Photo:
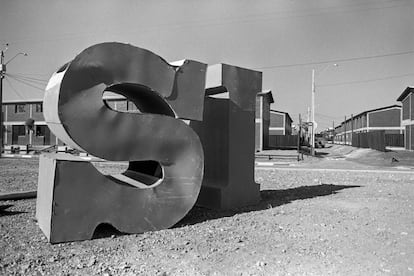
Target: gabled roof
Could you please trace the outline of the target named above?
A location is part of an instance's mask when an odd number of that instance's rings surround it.
[[[290,117],[289,113],[281,111],[279,111],[271,109],[270,112],[273,113],[271,112],[282,114],[284,114],[291,120],[289,121],[293,122],[292,118]]]
[[[397,99],[397,101],[403,101],[410,93],[414,93],[414,87],[409,87],[409,85]]]
[[[267,90],[257,93],[257,96],[260,96],[268,98],[269,103],[274,103],[274,99],[272,95],[272,91],[270,90]]]

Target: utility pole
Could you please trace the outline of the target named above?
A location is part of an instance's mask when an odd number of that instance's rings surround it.
[[[4,54],[8,49],[8,44],[6,43],[4,51],[3,48],[0,53],[0,158],[3,151],[4,134],[3,129],[4,128],[3,123],[3,109],[2,111],[3,103],[3,79],[5,78],[6,70],[6,65],[12,61],[15,58],[20,55],[28,56],[27,55],[27,53],[19,52],[6,62],[4,60]]]
[[[309,121],[310,123],[310,116],[311,110],[310,112],[310,108],[308,105],[307,116],[307,121],[305,122],[309,123],[307,125],[306,138],[308,143],[310,144],[310,130],[311,132]]]
[[[353,114],[351,114],[351,146],[354,146],[352,145],[353,143],[353,126],[354,128],[353,123]]]
[[[315,111],[315,69],[312,69],[312,80],[311,107],[311,120],[312,124],[311,141],[311,155],[315,156],[315,136],[316,132]],[[330,65],[328,64],[326,67],[319,71],[319,75],[320,74],[327,69]],[[337,64],[333,64],[333,66],[337,67],[339,65]]]
[[[332,144],[335,144],[335,125],[333,120],[332,123]]]
[[[3,123],[3,107],[2,109],[3,103],[2,99],[3,97],[3,83],[4,75],[6,71],[6,66],[4,63],[4,53],[7,49],[7,45],[5,50],[2,49],[0,55],[0,158],[3,151],[3,141],[4,137],[3,128],[4,128]]]
[[[315,71],[316,70],[312,69],[312,92],[311,97],[312,95],[311,102],[311,120],[312,124],[311,141],[311,155],[314,156],[315,154],[315,112]]]
[[[345,115],[344,124],[344,145],[346,145],[346,117]]]
[[[302,123],[301,114],[299,114],[299,127],[298,134],[297,145],[297,149],[298,155],[297,160],[300,161],[301,145],[301,133]]]

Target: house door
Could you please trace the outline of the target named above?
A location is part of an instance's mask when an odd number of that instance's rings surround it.
[[[12,128],[12,144],[15,145],[24,145],[28,144],[28,138],[26,134],[26,130],[24,125],[13,125]]]

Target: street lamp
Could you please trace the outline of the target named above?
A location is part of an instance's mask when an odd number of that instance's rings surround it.
[[[18,56],[21,55],[28,56],[28,54],[23,52],[20,52],[18,53],[14,56],[7,62],[4,64],[7,65],[9,63]]]
[[[312,95],[311,102],[311,120],[312,124],[311,133],[311,155],[314,156],[315,154],[315,131],[316,127],[315,116],[315,89],[316,91],[315,84],[315,69],[312,69],[312,92],[311,97]],[[330,64],[329,64],[325,67],[320,71],[319,70],[319,75],[323,72],[329,67],[332,65]],[[337,64],[333,64],[333,66],[337,67],[339,65]]]
[[[2,107],[3,103],[2,99],[3,89],[3,80],[5,76],[6,70],[6,65],[8,64],[19,55],[27,56],[27,53],[20,52],[18,53],[5,63],[4,60],[4,54],[8,49],[8,44],[6,44],[6,46],[4,50],[2,49],[0,53],[0,158],[2,153],[3,145],[3,141],[4,137],[3,130],[3,114]]]

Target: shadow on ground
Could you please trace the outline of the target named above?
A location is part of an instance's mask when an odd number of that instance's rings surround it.
[[[325,148],[318,148],[316,149],[315,150],[315,156],[313,157],[321,158],[325,157],[330,153],[325,151]],[[301,149],[301,153],[308,156],[311,156],[311,151],[310,147],[302,146]],[[330,148],[331,147],[326,147],[326,149]]]
[[[179,227],[187,225],[191,225],[210,220],[219,218],[232,216],[236,214],[253,211],[258,211],[275,207],[290,203],[296,200],[308,199],[316,197],[325,196],[335,194],[339,191],[344,189],[361,187],[362,186],[347,185],[320,184],[322,185],[310,186],[303,186],[295,188],[280,190],[262,190],[260,193],[261,199],[258,204],[237,209],[218,211],[196,206],[178,223],[173,227]]]
[[[106,223],[100,223],[96,228],[93,235],[92,239],[98,239],[105,238],[113,236],[121,236],[127,234],[122,232],[121,232],[114,227],[110,224]]]
[[[213,210],[196,206],[180,221],[172,228],[177,228],[188,225],[193,225],[199,223],[224,217],[229,217],[237,214],[254,211],[258,211],[276,207],[279,206],[290,203],[296,200],[308,199],[316,197],[325,196],[335,194],[339,191],[344,189],[361,187],[362,186],[323,184],[320,185],[308,186],[303,186],[295,188],[279,190],[262,190],[260,193],[261,199],[258,204],[241,208],[229,210]],[[100,224],[95,230],[93,237],[93,239],[98,239],[113,236],[120,236],[125,234],[119,231],[109,224]]]
[[[6,205],[1,205],[0,208],[0,217],[5,216],[15,215],[23,213],[27,213],[26,212],[16,211],[9,211],[5,209],[7,209],[13,206],[13,205],[8,204]]]

